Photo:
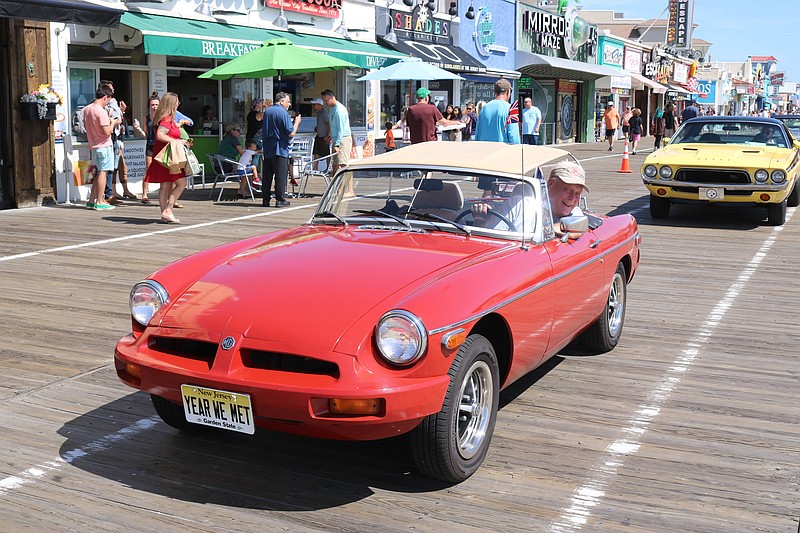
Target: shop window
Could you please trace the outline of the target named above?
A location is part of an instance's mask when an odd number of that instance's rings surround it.
[[[346,97],[342,103],[346,106],[349,112],[350,122],[351,128],[363,128],[367,126],[366,86],[368,82],[360,82],[356,80],[367,72],[363,69],[347,69],[345,77]]]
[[[414,92],[420,86],[420,82],[398,81],[381,82],[380,113],[379,129],[383,130],[383,124],[388,121],[395,123],[401,119],[403,110],[409,105],[409,102],[415,103],[415,100],[409,98],[412,88]]]
[[[218,136],[220,132],[219,109],[219,82],[215,80],[201,79],[197,78],[203,71],[174,69],[167,68],[167,86],[169,91],[177,94],[181,103],[179,110],[184,114],[192,118],[194,122],[194,129],[193,134]]]
[[[461,82],[461,98],[460,100],[462,107],[468,103],[474,103],[476,104],[481,101],[487,103],[494,99],[494,82],[479,82],[467,80]]]
[[[252,100],[256,95],[261,93],[260,88],[260,80],[250,79],[231,78],[222,82],[222,113],[223,131],[226,126],[231,123],[237,123],[244,128],[246,128],[246,118],[251,109]],[[243,128],[242,132],[244,135],[245,131]]]

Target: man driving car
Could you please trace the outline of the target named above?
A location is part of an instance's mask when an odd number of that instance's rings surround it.
[[[553,219],[553,224],[556,235],[560,235],[564,233],[560,228],[560,221],[563,216],[579,216],[583,214],[578,205],[583,191],[589,192],[583,168],[579,164],[568,161],[564,161],[555,165],[551,171],[547,182],[550,208]],[[471,208],[474,216],[482,220],[482,226],[494,229],[509,230],[508,224],[499,217],[487,215],[489,211],[494,211],[507,219],[513,224],[516,231],[527,231],[532,227],[535,213],[532,203],[534,198],[530,195],[514,194],[496,206],[484,202],[476,203]],[[571,232],[571,238],[577,238],[581,235]],[[523,221],[523,210],[526,214],[526,220]]]

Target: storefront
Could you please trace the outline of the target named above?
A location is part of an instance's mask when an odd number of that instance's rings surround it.
[[[375,7],[376,37],[377,42],[406,56],[418,57],[426,62],[465,77],[471,74],[481,74],[486,72],[486,66],[473,57],[459,45],[460,26],[457,19],[444,13],[430,12],[426,3],[415,0],[412,7],[407,8],[401,3],[394,3],[387,7]],[[410,81],[375,82],[380,96],[380,110],[381,124],[386,121],[395,122],[401,118],[403,108],[416,103],[409,93],[423,85],[423,83]],[[431,101],[442,110],[449,104],[461,104],[460,95],[461,80],[433,80],[424,84],[431,90]]]
[[[515,4],[503,0],[485,0],[478,6],[464,3],[459,5],[461,19],[460,30],[460,46],[468,53],[479,60],[487,68],[483,73],[461,73],[464,80],[460,82],[460,97],[458,101],[463,106],[468,103],[488,102],[494,98],[494,83],[501,77],[509,80],[518,89],[516,82],[521,74],[515,70],[515,61],[514,50],[515,44],[513,32],[504,31],[503,22],[513,20],[515,15]],[[523,96],[519,89],[514,91],[514,97],[518,98]]]
[[[64,23],[89,24],[108,27],[118,25],[122,11],[116,8],[74,0],[26,0],[18,1],[0,2],[0,71],[4,74],[0,79],[0,96],[5,110],[0,121],[0,209],[38,205],[54,202],[57,162],[53,156],[55,147],[62,141],[52,119],[24,118],[20,101],[21,96],[38,90],[40,85],[63,86],[64,73],[50,67],[55,63],[57,34],[52,34],[50,20]],[[57,105],[55,117],[63,117],[64,107]],[[60,95],[65,95],[65,91],[57,90]]]
[[[605,123],[602,117],[609,103],[613,104],[621,115],[623,106],[628,107],[632,93],[631,76],[623,71],[624,57],[624,44],[621,40],[601,34],[598,45],[598,64],[616,70],[616,75],[605,76],[596,80],[595,85],[595,140],[601,140],[605,138]],[[621,129],[617,128],[617,139],[622,137]]]
[[[543,141],[549,144],[575,142],[585,142],[595,137],[595,81],[605,76],[615,76],[619,71],[598,64],[598,36],[597,27],[582,19],[575,8],[570,8],[562,15],[522,2],[517,3],[516,30],[515,67],[523,76],[518,83],[522,87],[530,86],[535,106],[546,105],[542,110],[544,123]]]
[[[117,97],[127,103],[129,124],[136,118],[144,125],[149,96],[153,91],[161,95],[168,91],[178,93],[181,103],[180,111],[194,120],[194,126],[187,129],[194,140],[194,151],[201,162],[207,161],[206,154],[216,152],[218,144],[230,124],[245,125],[253,98],[269,98],[281,91],[291,94],[293,108],[304,117],[300,131],[311,132],[315,125],[311,102],[322,90],[331,88],[348,108],[354,135],[363,142],[374,105],[369,100],[367,84],[355,81],[369,68],[375,68],[398,60],[403,55],[376,44],[330,37],[171,17],[159,14],[126,12],[122,16],[120,29],[95,32],[96,28],[78,25],[63,48],[67,63],[68,118],[92,100],[99,80],[113,80]],[[220,81],[197,78],[200,74],[260,46],[263,41],[276,37],[288,38],[297,45],[345,59],[361,67],[337,72],[324,72],[259,79],[232,78]],[[61,125],[69,140],[64,149],[71,168],[64,168],[62,184],[81,184],[81,167],[86,165],[89,155],[82,136],[71,129],[71,120]],[[144,170],[144,140],[134,137],[133,127],[129,129],[125,140],[131,190],[140,191]],[[70,187],[70,200],[85,194],[86,188]],[[102,47],[103,38],[115,42],[112,51]]]

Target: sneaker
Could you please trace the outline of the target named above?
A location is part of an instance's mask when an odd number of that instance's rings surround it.
[[[254,179],[252,183],[255,186],[261,186],[262,183],[260,179]]]
[[[87,202],[85,207],[88,209],[94,209],[96,205],[96,204],[91,202]]]
[[[276,201],[275,207],[287,207],[291,205],[290,202],[289,202],[285,200],[280,200]]]
[[[630,154],[632,155],[636,155],[636,152],[634,151]]]
[[[114,206],[106,203],[99,203],[94,205],[94,210],[111,210],[115,208]]]
[[[608,151],[613,151],[613,147],[610,146],[608,149]]]

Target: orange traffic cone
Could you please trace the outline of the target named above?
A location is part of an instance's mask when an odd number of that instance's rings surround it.
[[[628,145],[628,141],[629,140],[625,139],[624,144],[624,149],[621,166],[620,170],[618,170],[618,173],[630,173],[632,172],[630,168],[629,159]]]

